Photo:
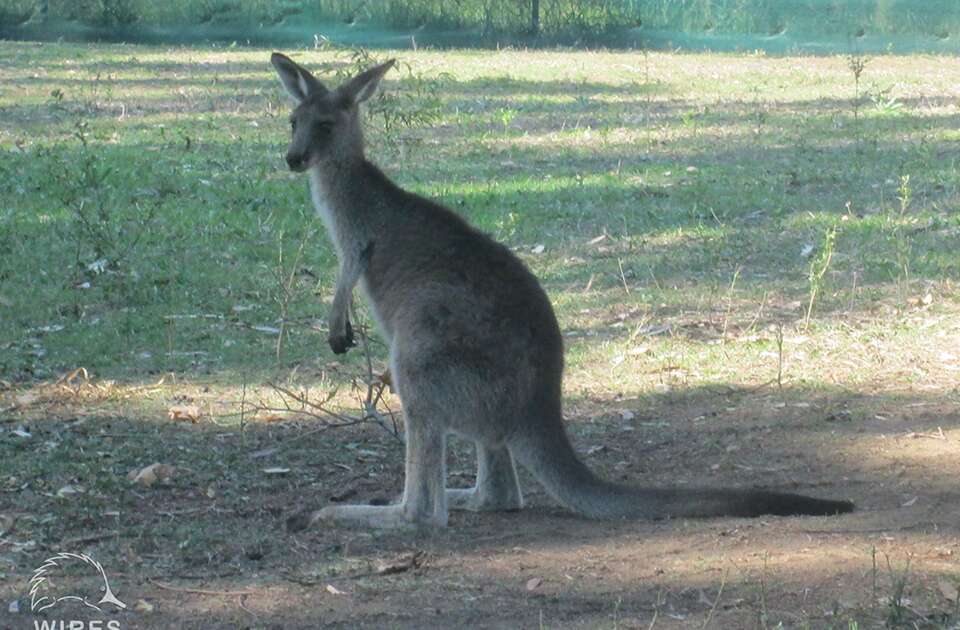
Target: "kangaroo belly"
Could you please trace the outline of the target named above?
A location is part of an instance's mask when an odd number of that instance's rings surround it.
[[[388,317],[382,312],[383,308],[371,291],[368,283],[365,278],[361,278],[359,285],[362,296],[369,308],[370,314],[379,333],[384,339],[388,346],[392,346],[393,330]]]

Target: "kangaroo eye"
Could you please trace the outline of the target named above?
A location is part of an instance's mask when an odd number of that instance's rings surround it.
[[[296,120],[291,120],[290,122],[292,132],[296,130]]]

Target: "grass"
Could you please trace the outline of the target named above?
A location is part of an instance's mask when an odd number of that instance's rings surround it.
[[[930,56],[876,56],[853,77],[848,58],[549,51],[441,52],[396,52],[439,86],[439,115],[423,127],[370,133],[370,155],[402,185],[448,205],[517,251],[548,287],[567,341],[566,406],[578,439],[598,443],[632,411],[645,440],[657,444],[672,430],[687,430],[705,443],[705,459],[676,474],[688,479],[718,457],[717,474],[738,475],[723,458],[732,445],[705,403],[791,436],[798,428],[820,435],[869,425],[877,417],[907,418],[915,404],[955,410],[960,308],[955,284],[960,279],[956,96],[960,67]],[[218,567],[245,573],[280,542],[248,523],[279,520],[296,497],[327,492],[321,479],[261,473],[270,462],[301,470],[367,470],[359,493],[390,494],[403,448],[374,427],[346,433],[346,446],[303,444],[304,424],[248,413],[246,402],[282,405],[270,381],[302,389],[345,410],[357,409],[367,375],[366,358],[358,351],[334,360],[323,327],[336,259],[310,207],[305,181],[283,169],[287,107],[262,49],[215,50],[0,42],[0,422],[5,492],[21,501],[18,545],[80,539],[90,530],[116,532],[157,576]],[[182,472],[162,488],[158,514],[138,515],[143,499],[124,477],[155,460],[173,463]],[[197,405],[203,415],[197,427],[173,424],[165,414],[175,404]],[[890,619],[914,618],[900,603],[906,583],[891,572]],[[766,609],[778,593],[761,578],[761,623],[776,628]],[[384,82],[390,93],[419,89],[407,74]],[[337,61],[329,52],[300,54],[310,67]],[[385,348],[372,344],[373,371],[384,365]],[[42,552],[34,546],[15,566],[22,570]],[[747,574],[735,591],[748,594],[757,582]],[[33,437],[17,440],[6,430],[20,426]],[[61,377],[83,367],[90,379]],[[827,420],[804,419],[812,406]],[[630,475],[651,476],[645,464]]]
[[[850,86],[837,59],[745,59],[732,86],[726,58],[652,56],[658,72],[639,71],[632,56],[594,54],[568,62],[559,54],[537,54],[543,74],[506,76],[500,61],[480,53],[443,62],[438,54],[422,53],[422,67],[453,74],[442,89],[446,112],[434,130],[412,133],[403,151],[372,151],[403,184],[456,207],[481,227],[518,248],[544,242],[548,254],[530,259],[566,314],[618,302],[643,308],[670,303],[686,312],[711,310],[737,268],[743,272],[733,294],[740,299],[789,304],[812,288],[802,286],[810,263],[802,253],[836,225],[836,260],[822,274],[826,315],[861,312],[884,297],[892,281],[918,278],[920,298],[929,286],[955,279],[960,265],[951,248],[959,225],[950,207],[957,191],[947,102],[939,114],[932,90],[950,88],[906,79],[900,100],[915,105],[873,119],[843,98]],[[1,292],[8,309],[0,333],[11,349],[0,366],[8,376],[48,376],[82,365],[110,377],[202,366],[214,371],[233,370],[276,341],[252,326],[276,326],[280,309],[301,324],[322,312],[307,288],[323,296],[331,280],[332,256],[322,236],[303,252],[300,301],[274,281],[279,250],[295,251],[305,235],[316,230],[302,183],[281,170],[285,104],[253,51],[218,56],[198,68],[190,67],[198,52],[79,48],[74,57],[60,59],[56,46],[7,45],[12,59],[4,70],[4,246]],[[302,361],[314,354],[321,337],[300,325],[289,360]],[[21,331],[45,326],[64,326],[26,348]],[[924,60],[889,57],[881,80],[892,84],[899,67]],[[585,80],[586,60],[606,68],[604,83]],[[635,296],[617,291],[618,257]],[[752,129],[747,110],[766,108],[763,130]],[[585,296],[563,290],[592,276],[597,279]],[[907,177],[914,195],[904,212],[901,181]],[[198,314],[223,316],[224,322],[170,318]],[[686,80],[705,59],[714,65],[695,81]],[[796,64],[807,64],[817,78],[802,80]],[[597,247],[584,244],[603,233],[609,238]]]

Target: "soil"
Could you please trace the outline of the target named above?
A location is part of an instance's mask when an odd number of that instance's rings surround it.
[[[870,418],[853,423],[842,410],[860,404],[837,397],[791,397],[775,387],[668,397],[623,415],[629,404],[610,405],[605,414],[572,418],[571,434],[584,459],[607,478],[650,484],[761,486],[856,501],[856,513],[835,517],[681,520],[654,522],[597,522],[581,519],[556,506],[526,474],[522,478],[527,506],[517,513],[453,513],[447,530],[428,532],[381,532],[332,527],[288,534],[283,523],[294,511],[335,501],[361,503],[384,501],[398,494],[402,481],[402,446],[387,432],[365,425],[309,434],[303,426],[258,425],[248,429],[242,444],[233,434],[198,425],[157,426],[157,435],[173,444],[186,441],[236,463],[236,479],[220,478],[206,490],[201,456],[183,480],[136,492],[140,504],[126,529],[66,528],[74,537],[38,536],[34,547],[0,549],[8,565],[0,594],[29,612],[26,584],[34,566],[66,544],[99,560],[127,610],[101,613],[65,604],[43,619],[115,620],[124,628],[782,628],[957,627],[957,588],[960,575],[959,411],[951,402],[905,400]],[[285,457],[300,482],[281,474],[249,486],[244,475],[265,466],[247,456],[292,439],[299,449]],[[452,486],[472,483],[472,449],[454,441],[449,464]],[[180,553],[202,523],[211,520],[215,538],[204,543],[209,552]],[[1,628],[32,628],[29,613],[8,614],[5,602]],[[34,423],[34,432],[68,430],[70,419]],[[241,485],[244,495],[233,503],[217,493]]]

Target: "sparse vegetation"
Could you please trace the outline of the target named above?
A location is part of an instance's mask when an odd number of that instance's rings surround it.
[[[808,328],[816,298],[822,291],[824,287],[824,280],[833,257],[837,234],[837,229],[835,225],[831,225],[825,231],[819,249],[811,261],[808,274],[809,288],[809,297],[804,324],[804,328]]]
[[[896,107],[851,109],[851,72],[845,56],[827,57],[549,51],[383,51],[410,65],[386,77],[386,95],[399,109],[371,112],[370,155],[404,186],[445,203],[517,251],[543,281],[558,313],[568,349],[564,399],[573,439],[588,463],[611,479],[652,484],[759,485],[854,499],[863,510],[841,520],[780,519],[594,524],[564,517],[528,478],[523,487],[531,510],[507,515],[456,514],[451,531],[423,537],[330,529],[291,536],[282,527],[291,510],[330,501],[385,501],[400,491],[402,452],[384,371],[385,352],[374,336],[342,359],[328,353],[323,324],[335,269],[333,253],[310,207],[305,181],[283,169],[288,108],[262,50],[0,43],[0,546],[3,610],[22,597],[23,578],[53,549],[88,550],[116,580],[117,595],[154,604],[154,613],[124,611],[119,618],[141,627],[316,626],[317,620],[351,626],[475,626],[492,615],[513,627],[876,628],[897,620],[931,629],[957,626],[955,521],[958,423],[960,177],[955,162],[954,96],[960,68],[935,57],[872,56],[863,81],[882,76]],[[296,56],[330,82],[369,58],[321,47]],[[452,486],[474,479],[470,449],[455,441],[448,468]],[[396,574],[377,574],[378,562],[413,549],[427,553]],[[175,470],[149,488],[127,478],[156,462]],[[314,416],[330,411],[348,418],[332,431]]]
[[[170,0],[161,3],[139,0],[0,0],[0,25],[25,22],[47,4],[49,17],[107,26],[174,24],[197,25],[240,23],[263,26],[282,25],[289,21],[335,21],[349,26],[372,23],[402,28],[470,29],[482,35],[542,33],[600,34],[617,29],[637,29],[644,26],[696,33],[742,33],[773,38],[787,34],[825,33],[850,40],[879,35],[918,34],[944,41],[956,35],[960,14],[952,0],[927,0],[920,5],[888,1],[853,1],[842,4],[764,2],[757,0],[552,0],[539,2],[538,19],[533,20],[533,3],[528,0],[463,0],[453,3],[431,0],[416,0],[372,2],[359,0]]]

